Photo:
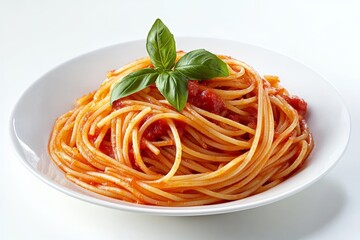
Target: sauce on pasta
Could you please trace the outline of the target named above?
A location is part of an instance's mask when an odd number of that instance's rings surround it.
[[[149,57],[140,59],[108,73],[108,77],[97,90],[78,99],[74,108],[58,118],[55,123],[48,146],[49,152],[54,162],[62,169],[69,180],[86,189],[109,197],[140,204],[164,206],[193,206],[219,203],[241,199],[262,192],[279,184],[300,170],[306,161],[314,145],[312,137],[306,123],[307,103],[302,99],[292,95],[279,84],[279,78],[275,76],[261,76],[248,64],[226,56],[218,55],[227,65],[230,73],[228,77],[222,77],[201,81],[188,81],[188,102],[181,112],[176,111],[152,85],[138,92],[109,104],[111,88],[126,75],[137,70],[152,67]],[[184,55],[184,52],[177,52],[177,59]]]

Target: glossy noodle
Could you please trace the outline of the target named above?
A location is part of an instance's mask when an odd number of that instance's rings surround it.
[[[289,94],[287,90],[279,85],[279,79],[275,76],[261,76],[247,64],[230,57],[217,55],[228,65],[230,76],[200,81],[189,81],[188,88],[189,94],[187,103],[183,111],[178,112],[165,100],[156,87],[150,86],[141,91],[110,104],[110,93],[115,84],[130,73],[143,68],[153,67],[149,58],[140,59],[109,73],[107,78],[96,91],[78,99],[74,108],[57,119],[52,132],[48,148],[53,161],[62,169],[69,180],[86,189],[109,197],[140,204],[164,206],[195,206],[226,202],[241,199],[264,191],[277,185],[301,170],[314,145],[313,140],[306,123],[307,103],[300,98]],[[185,54],[177,52],[177,60]]]

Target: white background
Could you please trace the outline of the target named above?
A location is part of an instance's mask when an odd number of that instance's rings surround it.
[[[130,0],[124,1],[80,1],[0,0],[0,89],[1,103],[0,168],[0,239],[193,239],[360,239],[360,126],[360,3],[356,1],[204,1],[161,1],[157,0],[143,1]],[[93,205],[70,197],[53,189],[28,172],[12,151],[8,130],[11,111],[18,98],[35,80],[54,67],[74,57],[92,50],[113,44],[145,38],[155,18],[161,18],[176,36],[212,37],[251,43],[285,54],[307,65],[327,78],[340,92],[349,108],[352,121],[352,131],[349,146],[339,163],[322,179],[307,189],[291,197],[269,205],[240,212],[213,216],[191,217],[162,217],[124,212]]]

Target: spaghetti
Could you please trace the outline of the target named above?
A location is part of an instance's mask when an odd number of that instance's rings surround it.
[[[156,87],[150,86],[125,98],[119,99],[111,106],[109,102],[111,90],[117,82],[130,73],[143,68],[152,67],[150,59],[144,58],[133,62],[115,71],[111,71],[98,90],[80,98],[74,108],[57,119],[52,132],[48,148],[53,161],[62,169],[69,180],[86,189],[109,197],[140,204],[164,206],[189,206],[213,204],[240,199],[262,192],[284,181],[301,169],[312,149],[314,144],[305,120],[307,105],[302,99],[291,95],[279,85],[279,79],[275,76],[260,77],[249,65],[230,57],[219,56],[228,66],[230,76],[201,81],[189,81],[188,88],[189,94],[187,103],[183,111],[179,112],[173,109],[160,93]],[[177,60],[185,54],[177,52]]]

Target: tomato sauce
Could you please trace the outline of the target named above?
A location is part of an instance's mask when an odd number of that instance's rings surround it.
[[[227,118],[232,120],[243,124],[248,126],[252,128],[256,128],[257,122],[257,109],[252,107],[248,107],[241,110],[243,110],[249,113],[249,116],[241,116],[233,112],[226,109],[224,102],[214,91],[210,89],[205,86],[200,84],[196,81],[189,81],[188,86],[189,95],[188,98],[188,102],[202,109],[206,110],[215,114],[221,115]]]
[[[123,101],[127,99],[125,98],[121,98],[117,100],[115,100],[112,104],[112,108],[116,110],[120,109],[125,106],[124,105]]]
[[[110,157],[115,158],[115,155],[111,146],[109,145],[108,145],[101,143],[99,149],[100,151]]]
[[[155,141],[160,140],[161,137],[166,135],[168,130],[169,130],[169,127],[166,121],[167,120],[164,120],[160,119],[150,125],[144,132],[143,137],[150,141]]]
[[[110,143],[110,131],[108,131],[104,137],[103,140],[100,145],[99,148],[100,151],[108,156],[112,157],[113,159],[115,156],[111,145],[104,143],[106,142]],[[97,138],[99,133],[97,132],[93,135],[89,135],[88,138],[90,142],[94,144]]]
[[[296,111],[297,109],[298,114],[302,116],[304,118],[306,116],[307,110],[307,104],[303,99],[298,97],[299,96],[292,96],[284,95],[282,96]]]
[[[215,114],[219,114],[225,109],[225,105],[222,99],[212,90],[200,85],[198,82],[193,80],[188,82],[188,102],[204,110],[211,112]]]
[[[158,141],[163,140],[162,137],[167,135],[168,130],[170,130],[170,128],[166,120],[160,119],[151,124],[148,127],[144,132],[143,137],[150,141]],[[173,120],[178,131],[180,136],[182,135],[186,125],[187,124],[180,121]],[[143,121],[144,122],[151,116],[147,116]]]

